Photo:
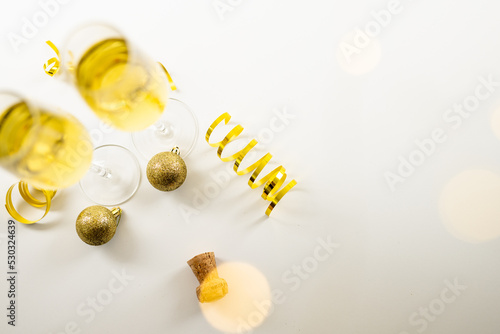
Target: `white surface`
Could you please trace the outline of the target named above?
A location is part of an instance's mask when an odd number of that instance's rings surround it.
[[[37,1],[4,1],[0,6],[1,37],[0,86],[74,113],[90,130],[99,131],[99,122],[72,87],[44,75],[41,64],[53,54],[43,41],[49,39],[59,46],[70,29],[90,21],[104,21],[115,25],[168,68],[180,89],[174,96],[190,105],[199,118],[201,132],[197,146],[186,160],[190,172],[186,183],[176,192],[165,194],[155,191],[144,179],[135,198],[121,206],[126,213],[113,240],[103,247],[91,247],[79,241],[73,222],[80,211],[91,204],[76,185],[55,197],[54,208],[41,224],[27,226],[18,224],[18,318],[15,330],[6,324],[7,281],[0,282],[1,333],[218,333],[204,317],[195,296],[196,280],[185,261],[203,251],[214,251],[219,264],[238,262],[254,266],[267,280],[270,288],[284,291],[284,299],[254,333],[498,333],[500,298],[499,241],[500,147],[500,86],[456,130],[442,118],[449,108],[473,94],[481,76],[500,80],[499,3],[491,0],[467,1],[401,1],[402,8],[350,65],[338,50],[343,37],[373,21],[370,11],[386,8],[390,1],[239,1],[220,0],[235,5],[221,20],[211,1],[70,1],[15,54],[5,35],[11,31],[20,35],[23,17],[32,18],[41,8]],[[295,116],[265,147],[299,184],[280,203],[270,219],[264,217],[266,202],[259,197],[263,189],[251,190],[247,185],[248,177],[231,175],[230,182],[218,188],[208,204],[185,220],[179,208],[192,207],[195,194],[214,184],[213,173],[227,170],[229,163],[222,163],[203,138],[208,125],[224,111],[231,113],[236,124],[242,124],[249,139],[271,124],[275,108],[286,109]],[[417,147],[413,141],[429,138],[435,128],[441,128],[447,139],[392,193],[383,175],[388,171],[396,172],[400,156],[407,158]],[[124,271],[135,278],[91,321],[77,309],[90,298],[104,295],[114,271]],[[329,237],[341,245],[303,280],[291,273],[294,265],[310,265],[319,239]],[[129,133],[109,132],[96,144],[117,143],[134,150]],[[0,210],[0,267],[5,269],[7,212]],[[0,189],[3,194],[17,179],[0,171]],[[454,295],[446,285],[455,281],[468,288]],[[437,315],[421,316],[430,306]]]

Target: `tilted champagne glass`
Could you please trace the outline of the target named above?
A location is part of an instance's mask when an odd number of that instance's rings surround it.
[[[163,65],[151,59],[127,39],[116,29],[104,24],[91,24],[76,30],[67,41],[62,51],[60,68],[57,73],[76,86],[81,96],[100,119],[123,131],[134,132],[132,136],[134,144],[143,157],[148,160],[157,153],[170,150],[175,146],[180,147],[181,155],[185,157],[192,149],[197,138],[198,128],[196,117],[186,105],[177,99],[168,98],[169,92],[168,80],[173,85],[170,77]],[[82,188],[90,198],[96,198],[108,189],[106,182],[96,179],[94,175],[89,174],[91,179],[84,177],[81,182]],[[115,153],[109,147],[106,156],[111,156]],[[136,173],[140,174],[140,169]]]
[[[81,123],[73,116],[67,113],[53,111],[33,103],[14,93],[6,92],[0,92],[0,166],[12,173],[22,180],[39,189],[54,190],[67,187],[79,181],[91,165],[93,149],[89,134]]]

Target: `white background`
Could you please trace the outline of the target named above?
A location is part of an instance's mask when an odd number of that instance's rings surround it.
[[[174,1],[133,1],[73,0],[59,6],[57,13],[16,51],[8,39],[9,33],[22,35],[23,18],[30,20],[43,9],[37,1],[3,1],[0,6],[0,86],[76,115],[89,130],[100,130],[99,122],[72,87],[43,73],[42,64],[53,55],[43,41],[49,39],[59,46],[71,30],[90,21],[102,21],[115,25],[152,57],[166,64],[180,90],[173,95],[190,105],[200,121],[200,136],[194,151],[186,159],[189,171],[187,182],[174,193],[159,193],[144,178],[135,197],[121,206],[125,213],[114,239],[103,247],[90,247],[79,240],[74,224],[79,211],[92,204],[75,185],[55,196],[53,210],[41,223],[31,226],[17,224],[18,250],[17,327],[6,325],[7,281],[0,282],[1,333],[219,333],[205,319],[194,294],[198,283],[186,263],[195,254],[214,250],[219,265],[236,262],[251,265],[266,278],[270,289],[283,291],[284,299],[254,333],[499,333],[500,275],[498,256],[500,249],[500,142],[499,135],[500,86],[456,129],[443,118],[448,109],[472,96],[482,77],[500,81],[500,26],[498,1],[401,0],[398,13],[370,39],[370,46],[360,45],[350,64],[338,47],[354,41],[343,37],[376,21],[371,13],[386,9],[390,1],[294,1],[230,1],[233,10],[218,12],[212,0]],[[229,168],[203,140],[208,125],[223,112],[230,112],[236,124],[243,124],[248,139],[257,137],[283,107],[295,117],[263,147],[299,183],[277,207],[271,218],[265,218],[266,203],[260,196],[262,189],[252,190],[247,186],[248,176],[231,175],[230,181],[215,187],[215,193],[201,209],[192,203],[196,194],[214,186],[214,173],[223,173]],[[446,139],[392,191],[383,174],[397,171],[401,156],[406,159],[419,148],[414,141],[428,139],[435,128],[443,129]],[[106,288],[115,270],[135,277],[92,321],[77,312],[79,305]],[[311,263],[319,239],[329,237],[340,245],[326,260],[315,265],[306,278],[290,282],[292,267]],[[6,238],[8,215],[4,208],[0,212],[0,266],[6,273]],[[97,144],[116,143],[134,150],[129,134],[109,130]],[[0,193],[4,193],[17,178],[0,171]],[[445,291],[448,280],[467,287],[459,293]],[[40,213],[21,206],[33,217]],[[74,321],[78,330],[64,329]],[[143,177],[147,162],[141,160]],[[421,313],[430,308],[427,318]]]

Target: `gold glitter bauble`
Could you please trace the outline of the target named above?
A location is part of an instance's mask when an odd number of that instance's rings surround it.
[[[147,178],[152,186],[161,191],[172,191],[180,187],[185,181],[187,174],[187,168],[183,159],[177,154],[173,152],[163,152],[155,155],[149,162],[147,166]]]
[[[112,239],[116,231],[121,213],[121,208],[114,208],[113,211],[101,206],[95,205],[97,206],[92,206],[85,209],[80,213],[76,221],[76,230],[81,240],[90,245],[98,246],[106,243]]]

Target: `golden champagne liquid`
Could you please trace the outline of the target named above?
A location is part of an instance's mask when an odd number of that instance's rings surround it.
[[[168,97],[167,88],[163,73],[159,70],[158,65],[138,56],[131,55],[126,43],[123,39],[106,39],[89,48],[80,60],[76,70],[77,87],[88,104],[101,119],[121,130],[128,131],[135,131],[142,130],[155,123],[163,112]]]
[[[41,109],[36,117],[25,103],[21,102],[0,113],[0,164],[23,180],[38,188],[45,189],[55,189],[67,187],[77,182],[87,171],[91,162],[93,149],[91,141],[87,131],[76,119],[68,115],[58,115]]]

